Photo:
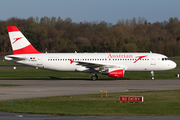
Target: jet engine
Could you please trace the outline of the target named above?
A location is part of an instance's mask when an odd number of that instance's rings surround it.
[[[110,68],[105,71],[101,73],[104,74],[108,74],[109,78],[110,77],[123,78],[125,73],[125,70],[122,68]]]

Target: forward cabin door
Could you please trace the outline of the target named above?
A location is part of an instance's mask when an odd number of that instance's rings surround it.
[[[151,55],[151,65],[156,65],[156,56],[155,55]]]

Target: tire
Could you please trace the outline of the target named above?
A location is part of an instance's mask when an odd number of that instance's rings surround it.
[[[150,78],[153,80],[156,78],[153,76]]]
[[[98,79],[98,76],[96,75],[94,75],[90,78],[94,81]]]

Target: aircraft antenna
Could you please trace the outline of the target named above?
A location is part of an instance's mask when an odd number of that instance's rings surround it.
[[[47,47],[45,50],[47,54]]]

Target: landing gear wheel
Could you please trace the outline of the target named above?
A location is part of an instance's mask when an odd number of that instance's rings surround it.
[[[94,81],[98,79],[98,76],[96,75],[94,75],[90,78]]]
[[[153,80],[156,78],[153,76],[150,78]]]

